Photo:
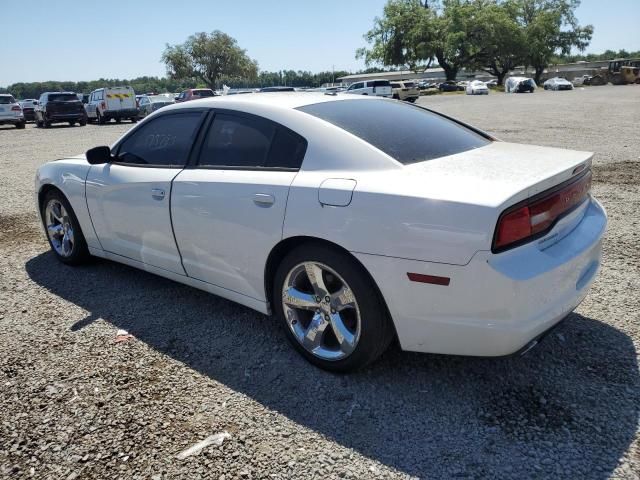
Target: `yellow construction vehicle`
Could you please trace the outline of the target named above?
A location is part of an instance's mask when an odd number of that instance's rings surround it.
[[[635,83],[640,84],[640,59],[620,59],[610,61],[609,64],[608,69],[603,68],[594,73],[589,85],[604,85],[608,83],[611,83],[615,85],[622,85]]]

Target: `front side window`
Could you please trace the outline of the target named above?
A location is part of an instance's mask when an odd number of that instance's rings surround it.
[[[203,113],[197,112],[180,113],[161,116],[142,126],[125,139],[118,149],[117,159],[118,163],[138,165],[169,166],[181,167],[186,164],[190,150],[194,142]]]
[[[376,101],[364,101],[348,99],[302,106],[297,109],[335,125],[367,142],[405,165],[424,161],[455,154],[487,145],[491,140],[462,125],[423,108],[401,102],[380,100]]]
[[[258,167],[296,169],[300,168],[306,150],[307,142],[302,137],[286,128],[263,118],[252,116],[240,116],[225,114],[216,114],[214,121],[204,141],[198,164],[202,166],[246,168],[254,168]]]

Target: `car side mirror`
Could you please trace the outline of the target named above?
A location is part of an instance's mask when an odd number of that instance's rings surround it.
[[[86,158],[89,164],[93,165],[104,164],[108,163],[112,160],[111,151],[109,146],[99,146],[88,150],[86,153]]]

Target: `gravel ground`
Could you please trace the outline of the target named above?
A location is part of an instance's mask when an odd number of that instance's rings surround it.
[[[522,358],[480,359],[406,353],[394,348],[368,370],[343,377],[314,369],[293,352],[272,320],[222,299],[112,262],[98,261],[78,269],[59,265],[48,251],[33,209],[33,176],[42,162],[116,140],[130,125],[17,130],[0,126],[0,478],[244,479],[255,478],[640,478],[640,377],[638,368],[640,287],[640,87],[628,86],[516,95],[493,94],[488,97],[446,96],[421,98],[420,103],[459,117],[506,140],[596,151],[594,194],[604,203],[610,217],[602,272],[584,304],[539,347]],[[178,460],[177,454],[195,443],[223,431],[231,435],[219,446],[208,446],[197,455]],[[134,338],[116,343],[117,329],[127,330]]]

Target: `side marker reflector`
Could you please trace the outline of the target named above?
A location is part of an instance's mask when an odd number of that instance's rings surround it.
[[[437,276],[414,273],[409,272],[407,275],[409,279],[414,282],[434,284],[435,285],[448,286],[450,283],[450,278],[448,277]]]

